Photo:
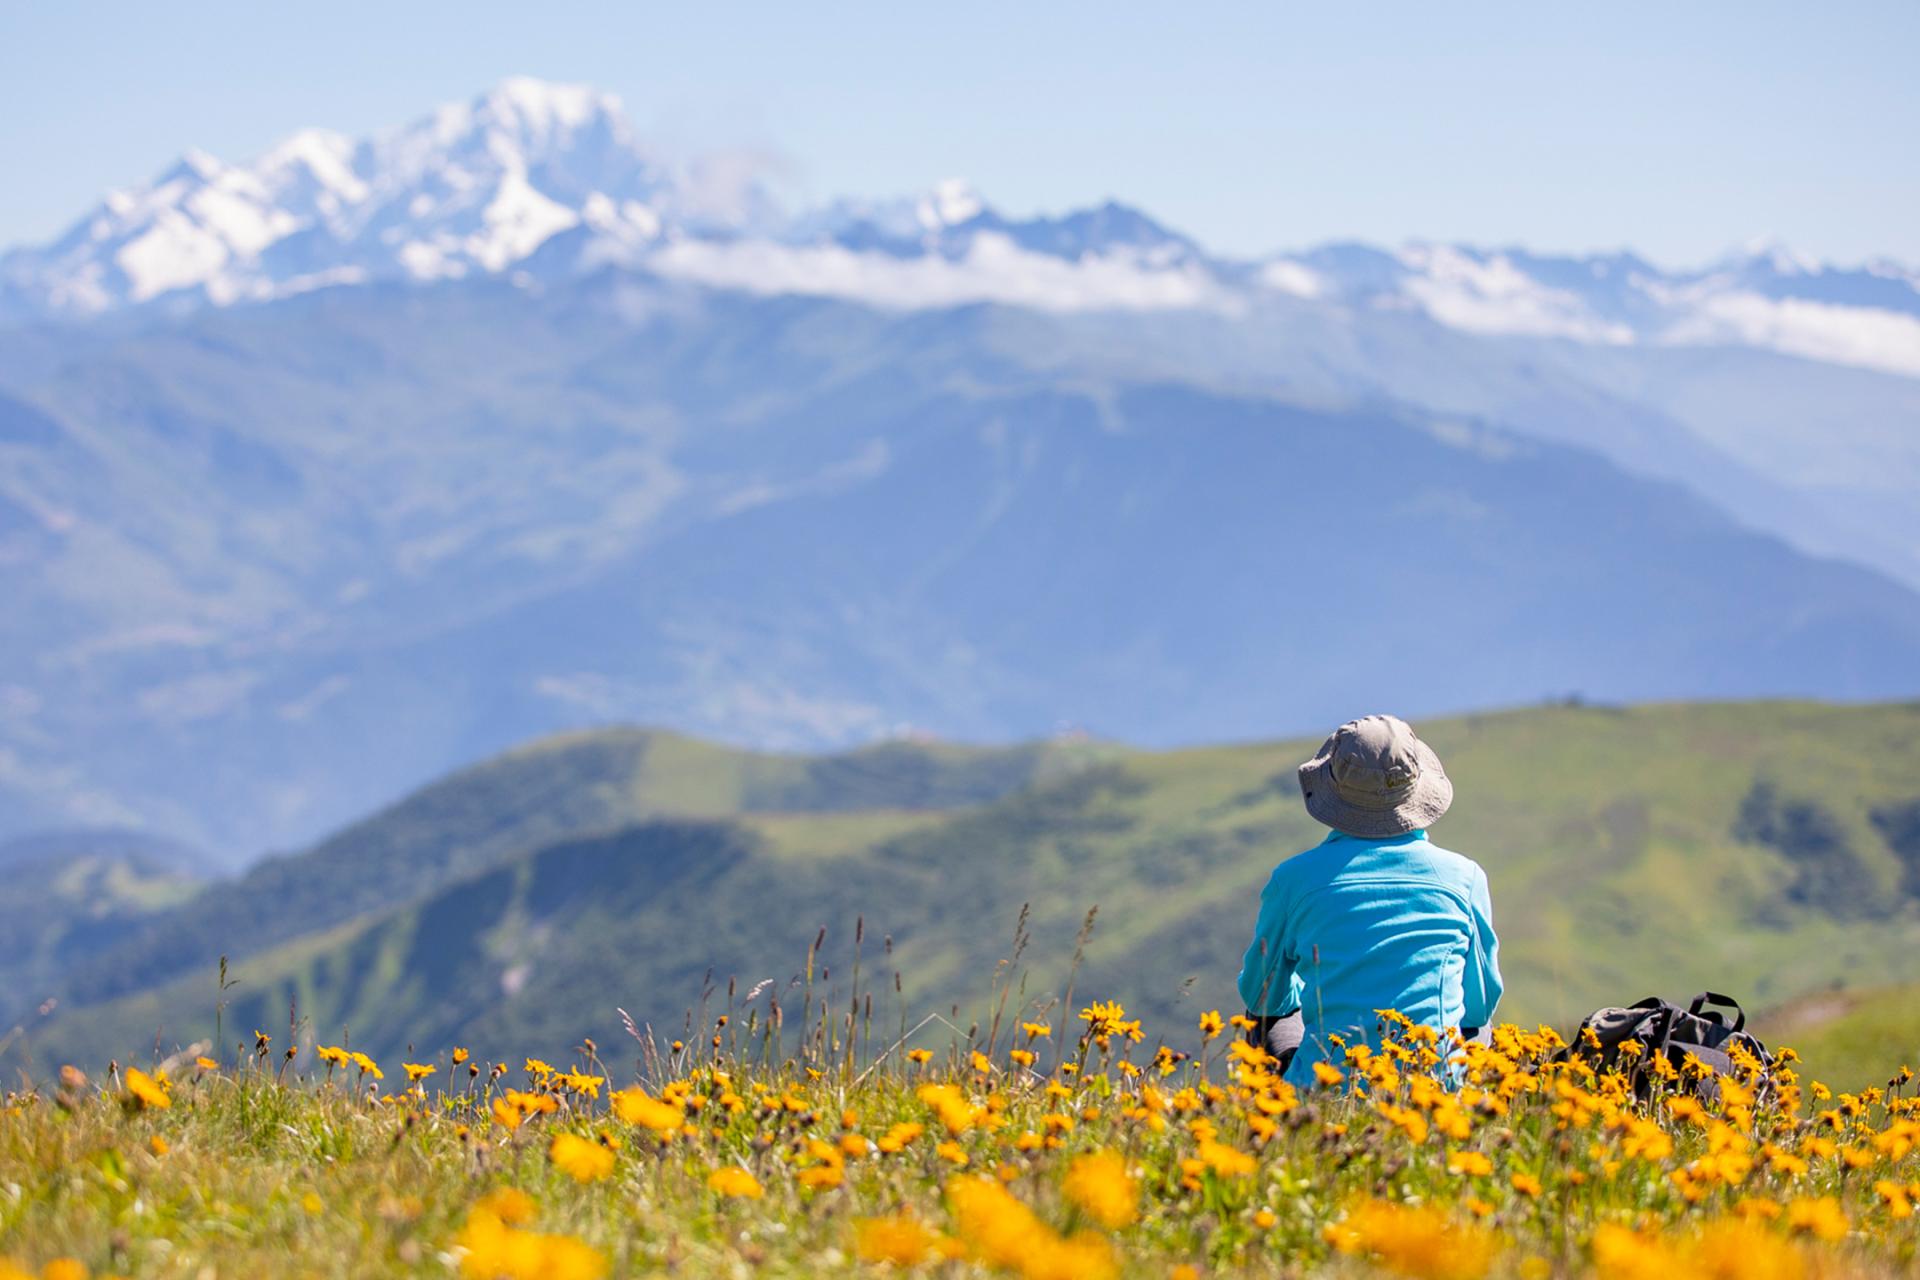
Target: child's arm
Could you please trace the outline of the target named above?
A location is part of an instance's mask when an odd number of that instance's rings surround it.
[[[1246,953],[1237,985],[1247,1013],[1250,1017],[1282,1017],[1295,1013],[1299,1007],[1293,958],[1286,934],[1288,906],[1284,883],[1277,868],[1263,891],[1253,939]]]
[[[1476,867],[1469,897],[1472,933],[1463,978],[1463,1027],[1484,1028],[1489,1026],[1504,989],[1498,963],[1498,940],[1493,927],[1493,914],[1488,883],[1484,872]]]

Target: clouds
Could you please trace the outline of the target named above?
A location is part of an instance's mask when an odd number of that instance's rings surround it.
[[[1024,250],[1005,234],[981,231],[957,259],[931,254],[915,257],[852,250],[837,244],[790,245],[766,241],[717,242],[684,240],[662,246],[646,258],[647,267],[662,274],[703,284],[769,294],[795,293],[848,298],[891,309],[921,309],[991,302],[1049,311],[1202,309],[1233,312],[1244,303],[1203,266],[1190,264],[1170,268],[1149,264],[1136,254],[1119,251],[1072,260]]]

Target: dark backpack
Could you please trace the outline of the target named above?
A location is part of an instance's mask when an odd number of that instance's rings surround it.
[[[1627,1007],[1601,1008],[1583,1020],[1570,1045],[1558,1058],[1578,1056],[1603,1071],[1612,1067],[1632,1079],[1636,1092],[1643,1097],[1652,1091],[1653,1080],[1645,1065],[1658,1057],[1674,1067],[1680,1087],[1693,1087],[1705,1097],[1718,1095],[1717,1078],[1736,1072],[1729,1050],[1737,1045],[1760,1063],[1763,1071],[1771,1071],[1774,1057],[1762,1042],[1745,1031],[1746,1015],[1736,1001],[1715,992],[1702,992],[1685,1007],[1651,996]],[[1684,1065],[1690,1056],[1708,1068],[1711,1074],[1697,1080]],[[1639,1046],[1638,1054],[1623,1054],[1620,1047],[1631,1040]],[[1710,1004],[1732,1011],[1732,1022],[1717,1009],[1707,1009]]]

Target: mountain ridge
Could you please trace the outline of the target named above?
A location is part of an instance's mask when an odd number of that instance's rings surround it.
[[[994,300],[1059,310],[1237,309],[1272,294],[1328,305],[1405,308],[1463,332],[1547,336],[1600,345],[1752,346],[1920,378],[1920,271],[1883,259],[1848,268],[1812,262],[1765,242],[1699,268],[1665,271],[1627,252],[1567,256],[1416,242],[1395,250],[1338,244],[1242,259],[1209,254],[1193,241],[1116,200],[1053,217],[1007,218],[966,185],[949,181],[907,200],[840,200],[789,213],[762,179],[698,157],[673,161],[644,141],[615,96],[516,76],[468,102],[445,105],[409,125],[358,141],[325,129],[301,130],[250,164],[234,165],[191,151],[149,183],[113,193],[47,246],[0,256],[0,316],[85,318],[125,307],[221,306],[385,279],[428,280],[495,274],[532,284],[618,263],[730,288],[815,293],[904,308]]]
[[[648,784],[679,805],[623,818],[585,803],[612,775],[574,765],[645,739],[644,731],[614,728],[485,762],[441,815],[524,830],[490,857],[417,884],[351,916],[297,919],[233,953],[228,1028],[281,1027],[291,1005],[306,1022],[294,1044],[351,1038],[380,1057],[502,1044],[558,1053],[584,1036],[618,1044],[617,1006],[667,1037],[709,989],[769,990],[784,1004],[819,928],[828,929],[815,993],[834,984],[864,920],[871,987],[890,1019],[894,969],[909,1009],[979,1008],[1019,918],[1030,927],[1028,995],[1059,990],[1089,907],[1101,909],[1075,987],[1171,1025],[1232,1001],[1231,982],[1265,877],[1275,863],[1325,835],[1301,809],[1293,771],[1316,737],[1158,751],[1110,745],[1037,763],[1014,755],[906,745],[833,769],[826,791],[803,758],[775,762],[774,807],[753,808],[744,754],[665,734],[679,760]],[[1841,707],[1781,701],[1605,707],[1559,705],[1422,721],[1418,728],[1445,760],[1459,799],[1433,835],[1488,869],[1508,991],[1503,1017],[1566,1023],[1591,1008],[1644,995],[1727,989],[1753,1009],[1786,1007],[1870,973],[1872,984],[1920,982],[1920,882],[1901,878],[1919,846],[1880,817],[1919,813],[1920,703]],[[212,1035],[214,965],[230,939],[192,899],[174,910],[179,938],[124,929],[89,959],[121,984],[88,990],[85,972],[69,973],[56,1013],[34,1032],[38,1053],[84,1062]],[[404,801],[356,825],[396,866],[450,833]],[[895,807],[955,764],[986,774],[910,814]],[[295,859],[339,887],[363,874],[330,840]],[[527,830],[532,793],[572,797],[550,809],[580,822]],[[241,881],[264,916],[279,889],[257,870]],[[1809,1067],[1830,1080],[1854,1058],[1824,1055]],[[1768,809],[1798,815],[1783,825],[1754,820]]]

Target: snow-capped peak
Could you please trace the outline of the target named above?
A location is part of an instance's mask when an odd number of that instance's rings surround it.
[[[408,126],[359,141],[326,129],[302,129],[247,165],[231,165],[193,150],[147,185],[114,193],[52,246],[7,255],[0,284],[18,309],[79,315],[159,299],[183,305],[274,297],[320,285],[394,276],[419,279],[502,271],[525,258],[554,236],[581,224],[590,204],[603,228],[628,244],[657,235],[673,217],[675,176],[641,145],[617,98],[588,88],[514,76],[468,102],[444,106]]]
[[[627,115],[618,97],[584,85],[560,84],[523,76],[508,77],[477,101],[478,112],[504,122],[510,121],[523,131],[551,136],[564,134],[598,120],[608,120],[624,127]]]
[[[189,181],[210,182],[217,180],[226,168],[225,164],[215,156],[198,148],[190,148],[160,177],[159,182]]]
[[[939,182],[917,202],[916,213],[918,223],[929,231],[961,225],[979,216],[986,207],[978,192],[964,179],[950,178]]]
[[[84,315],[130,305],[193,306],[280,297],[321,286],[385,279],[424,281],[480,274],[551,280],[613,263],[734,289],[840,295],[891,307],[936,307],[983,300],[1055,310],[1206,308],[1240,313],[1260,304],[1397,311],[1489,337],[1580,342],[1743,345],[1920,376],[1920,274],[1893,262],[1846,270],[1819,263],[1767,238],[1699,271],[1663,271],[1627,252],[1561,256],[1420,242],[1396,251],[1342,244],[1247,263],[1220,259],[1136,209],[1111,201],[1055,216],[1007,217],[959,178],[905,199],[838,201],[794,217],[779,209],[747,154],[673,160],[642,141],[617,97],[583,86],[512,76],[470,100],[444,106],[407,125],[361,140],[320,128],[295,133],[247,165],[191,150],[150,183],[112,193],[53,243],[0,256],[0,316]]]
[[[1777,236],[1764,234],[1750,238],[1722,260],[1729,266],[1750,269],[1756,266],[1764,266],[1777,275],[1788,276],[1818,274],[1824,265],[1817,259],[1797,251]]]

